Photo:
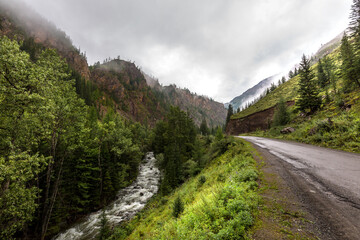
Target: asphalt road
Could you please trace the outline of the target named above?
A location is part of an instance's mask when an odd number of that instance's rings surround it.
[[[300,197],[304,203],[305,207],[314,215],[318,222],[315,224],[320,224],[328,236],[323,239],[360,239],[360,154],[356,154],[288,141],[270,139],[255,137],[248,137],[240,137],[254,144],[263,152],[271,153],[267,156],[282,168],[287,172],[283,177]]]

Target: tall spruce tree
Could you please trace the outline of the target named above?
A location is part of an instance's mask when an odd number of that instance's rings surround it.
[[[358,35],[359,37],[360,33],[360,0],[353,0],[353,4],[351,8],[350,19],[349,29],[354,36]]]
[[[209,129],[207,125],[206,119],[204,117],[203,119],[200,126],[200,130],[201,134],[207,136],[205,135],[209,135]]]
[[[360,88],[359,75],[359,73],[357,69],[357,65],[356,62],[357,62],[355,53],[353,47],[350,43],[346,34],[344,34],[344,35],[341,42],[341,49],[340,47],[341,53],[342,62],[341,69],[342,75],[345,82],[344,89],[346,91],[350,91],[353,87],[353,86],[356,82]]]
[[[324,88],[330,81],[328,74],[325,72],[324,65],[321,59],[319,59],[317,69],[317,75],[318,83],[319,87]]]
[[[318,93],[318,90],[314,81],[314,74],[312,69],[311,68],[310,63],[310,59],[308,59],[304,54],[300,63],[300,65],[299,74],[300,72],[299,90],[298,90],[300,97],[297,101],[296,104],[299,110],[303,112],[308,112],[312,113],[321,107],[321,100]]]
[[[273,126],[282,126],[286,124],[290,121],[290,114],[287,108],[286,102],[283,97],[281,97],[277,105],[276,112],[275,110],[273,121]]]
[[[228,123],[229,123],[230,119],[233,114],[233,106],[230,104],[228,108],[227,116],[226,118],[225,129]]]
[[[349,39],[343,39],[342,44],[342,56],[343,54],[343,46],[345,52],[345,59],[343,56],[343,61],[347,61],[346,65],[352,65],[345,75],[351,75],[346,79],[348,85],[346,90],[351,90],[352,83],[357,84],[360,88],[360,0],[353,0],[353,4],[351,8],[350,19],[349,29],[351,33],[351,35],[354,39],[354,46],[350,45],[349,41],[344,41]],[[352,64],[349,63],[349,58],[352,57]],[[352,50],[353,54],[349,54]]]

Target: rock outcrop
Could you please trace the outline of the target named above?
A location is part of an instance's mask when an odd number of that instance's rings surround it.
[[[89,80],[90,76],[90,72],[85,54],[79,52],[81,51],[74,47],[69,37],[55,26],[40,16],[29,7],[20,6],[20,3],[16,1],[0,1],[0,35],[4,35],[12,39],[16,39],[18,41],[26,41],[33,45],[38,44],[46,48],[56,49],[61,56],[66,59],[67,63],[85,79]]]
[[[191,92],[187,89],[183,89],[179,88],[175,85],[163,86],[155,79],[151,77],[144,73],[145,78],[147,83],[157,95],[163,95],[164,100],[167,104],[172,105],[179,106],[180,109],[189,113],[191,117],[194,121],[196,125],[200,126],[203,119],[205,119],[209,127],[222,126],[225,122],[227,111],[223,104],[215,101],[205,96],[201,96]]]
[[[147,84],[145,78],[137,66],[133,63],[118,59],[114,59],[105,63],[96,65],[91,67],[91,81],[95,83],[99,88],[113,99],[116,104],[115,108],[117,112],[129,119],[132,119],[144,123],[146,122],[153,126],[156,121],[163,118],[166,113],[166,107],[161,102],[153,93],[151,89]]]
[[[231,119],[226,127],[226,133],[230,135],[237,135],[239,134],[253,132],[257,130],[266,130],[270,128],[273,118],[276,107],[277,106],[273,106],[273,107],[254,113],[242,118],[235,119]],[[288,101],[286,105],[290,106],[294,105],[294,101]]]

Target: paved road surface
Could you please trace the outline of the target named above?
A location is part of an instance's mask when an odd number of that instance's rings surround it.
[[[292,182],[290,185],[294,186],[310,211],[319,219],[319,224],[325,225],[332,239],[360,239],[360,154],[349,153],[310,145],[287,141],[270,139],[255,137],[244,137],[242,138],[258,146],[257,148],[272,154],[272,158],[277,159],[283,169],[284,167],[289,174],[286,180]]]

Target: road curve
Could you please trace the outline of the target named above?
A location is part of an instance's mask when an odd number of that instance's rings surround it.
[[[342,233],[332,239],[360,239],[360,154],[351,153],[288,141],[278,140],[256,137],[241,136],[240,138],[247,140],[257,146],[257,148],[268,152],[281,163],[281,167],[286,168],[294,178],[302,192],[308,202],[310,209],[318,212],[322,221],[332,222],[334,226],[329,225],[329,228],[339,228],[335,230]],[[323,215],[321,212],[327,212]]]

